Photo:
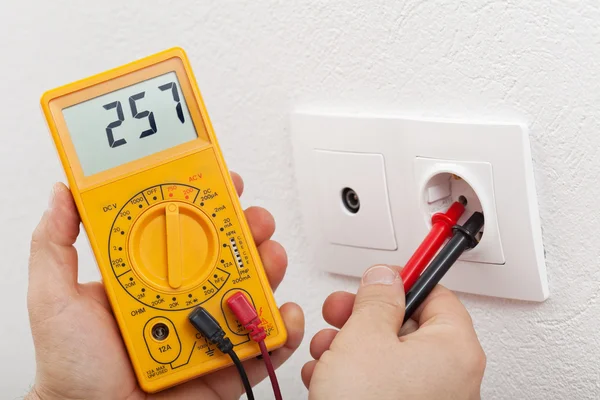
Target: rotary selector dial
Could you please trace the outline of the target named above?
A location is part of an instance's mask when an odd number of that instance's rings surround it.
[[[134,223],[128,241],[128,253],[134,270],[141,279],[148,285],[160,291],[169,292],[181,292],[188,291],[196,287],[211,273],[207,266],[212,267],[215,263],[218,247],[217,233],[212,223],[204,213],[192,205],[181,202],[168,201],[154,205],[141,214]]]
[[[216,265],[219,255],[219,236],[214,219],[216,214],[209,215],[203,211],[204,202],[197,202],[199,189],[186,185],[161,185],[146,189],[130,199],[120,211],[113,224],[109,246],[109,252],[114,273],[123,288],[133,297],[142,303],[151,307],[167,310],[180,310],[194,307],[204,302],[216,294],[229,278],[229,273]]]

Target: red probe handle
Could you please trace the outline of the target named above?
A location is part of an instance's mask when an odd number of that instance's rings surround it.
[[[458,220],[465,211],[464,205],[459,202],[454,202],[447,211],[446,213],[437,213],[432,216],[432,228],[426,237],[406,264],[404,268],[401,272],[401,277],[403,281],[405,293],[407,293],[442,246],[447,239],[452,235],[452,227],[457,224]]]

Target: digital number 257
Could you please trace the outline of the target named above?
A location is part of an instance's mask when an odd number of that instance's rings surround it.
[[[145,91],[129,96],[129,101],[132,117],[138,119],[147,118],[151,128],[141,132],[140,139],[154,134],[158,131],[153,112],[146,110],[142,111],[138,110],[136,102],[145,97]],[[123,138],[115,140],[113,130],[121,125],[124,120],[124,115],[122,105],[120,101],[116,101],[102,106],[107,110],[116,109],[118,119],[110,123],[106,128],[106,132],[108,143],[111,148],[117,147],[125,144],[128,142]],[[176,103],[176,110],[178,117],[182,124],[185,122],[177,86],[174,81],[157,87],[162,91],[170,90],[172,94],[173,99]]]

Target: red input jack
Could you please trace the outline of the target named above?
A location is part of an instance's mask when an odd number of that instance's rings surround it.
[[[238,291],[231,296],[227,301],[227,305],[239,321],[249,333],[250,338],[259,345],[264,362],[266,366],[276,400],[281,400],[282,396],[274,368],[272,364],[268,350],[264,341],[266,337],[266,333],[261,325],[261,321],[255,308],[248,299],[242,292]]]
[[[465,211],[466,199],[462,198],[458,201],[453,203],[445,213],[436,213],[431,217],[432,225],[431,230],[408,261],[400,274],[403,281],[405,293],[409,292],[413,285],[442,246],[446,240],[450,238],[452,234],[452,227],[457,224],[459,219]]]

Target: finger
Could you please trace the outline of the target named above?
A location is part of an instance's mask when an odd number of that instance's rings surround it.
[[[108,311],[112,312],[108,299],[105,292],[104,286],[99,282],[87,282],[89,283],[79,284],[79,293],[92,299],[98,303]]]
[[[284,346],[276,350],[271,353],[271,361],[276,369],[285,362],[296,350],[301,344],[304,334],[304,316],[301,308],[296,303],[286,303],[279,309],[288,333],[288,338]],[[243,390],[237,371],[234,366],[213,374],[204,382],[211,387],[213,391],[219,395],[219,398],[228,399],[239,398]],[[263,380],[268,376],[267,371],[262,360],[254,359],[244,361],[244,367],[247,373],[251,385],[254,386]],[[236,382],[234,385],[229,382]]]
[[[28,298],[30,306],[46,305],[51,306],[59,306],[67,299],[77,291],[77,252],[73,245],[79,233],[79,226],[80,220],[73,199],[69,190],[64,184],[56,184],[53,189],[49,207],[42,217],[32,236],[29,265],[29,281]]]
[[[334,329],[323,329],[316,334],[311,341],[310,346],[310,353],[312,357],[316,360],[320,359],[323,353],[329,350],[331,344],[335,338],[339,331]]]
[[[342,331],[355,333],[363,337],[370,334],[375,336],[388,335],[396,339],[403,321],[405,302],[403,284],[398,271],[396,268],[383,265],[377,265],[368,269],[363,276],[361,284],[357,293],[352,314]]]
[[[301,377],[304,384],[308,390],[310,386],[310,382],[315,368],[318,362],[317,360],[311,360],[304,365],[301,371]]]
[[[259,207],[250,207],[245,211],[245,215],[255,242],[257,246],[266,240],[270,239],[275,230],[275,221],[273,217],[266,209]]]
[[[466,368],[468,376],[481,377],[486,365],[486,357],[478,338],[471,317],[456,295],[442,285],[437,285],[413,315],[419,326],[417,331],[398,338],[402,342],[408,342],[412,340],[422,341],[425,337],[434,338],[432,342],[441,339],[453,348],[455,353],[460,355],[454,365],[456,369]]]
[[[242,177],[238,174],[230,170],[230,174],[237,192],[238,196],[241,196],[243,192],[244,188],[244,183]]]
[[[410,318],[404,323],[404,324],[401,328],[398,334],[399,337],[405,336],[410,334],[414,332],[418,329],[418,324],[414,319]]]
[[[472,325],[472,320],[467,310],[454,293],[441,285],[437,285],[414,313],[412,319],[418,322],[419,327],[432,323],[441,322],[446,323],[450,322],[455,323]]]
[[[282,245],[275,241],[267,240],[258,247],[259,254],[261,259],[272,290],[275,291],[283,279],[287,268],[288,262],[287,254]]]
[[[347,292],[335,292],[328,296],[323,305],[322,312],[325,321],[336,328],[341,329],[351,315],[353,309],[356,296],[355,294]]]

